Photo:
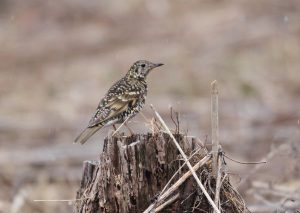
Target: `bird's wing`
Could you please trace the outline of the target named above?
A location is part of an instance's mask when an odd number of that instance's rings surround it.
[[[90,121],[88,127],[91,127],[99,125],[105,125],[105,122],[109,121],[112,118],[117,116],[121,114],[125,111],[130,107],[135,105],[139,98],[140,94],[141,93],[133,91],[129,91],[123,90],[125,91],[120,91],[120,93],[112,96],[106,97],[101,101],[99,105],[95,114]]]

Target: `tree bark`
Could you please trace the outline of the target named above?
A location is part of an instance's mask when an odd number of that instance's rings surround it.
[[[131,137],[114,137],[106,139],[105,138],[103,152],[100,156],[100,162],[92,162],[88,161],[84,162],[84,170],[80,188],[77,193],[77,200],[75,208],[75,212],[102,212],[113,213],[120,212],[124,213],[131,212],[143,212],[154,200],[158,194],[178,169],[183,162],[179,160],[180,156],[178,151],[167,134],[156,134],[154,135],[149,134],[145,135],[135,135]],[[175,135],[178,141],[187,155],[199,145],[193,139],[188,141],[183,135]],[[186,193],[183,187],[182,192]]]
[[[172,140],[168,134],[158,133],[157,134],[135,135],[129,137],[113,136],[105,139],[103,151],[100,155],[100,161],[84,161],[83,174],[80,188],[77,193],[77,199],[74,210],[77,213],[140,213],[147,209],[149,205],[153,203],[164,187],[175,173],[179,171],[170,185],[174,183],[188,170],[186,166],[181,167],[184,162]],[[156,210],[160,209],[164,212],[212,212],[213,210],[203,193],[197,185],[193,177],[189,177],[167,199],[165,203],[160,203]],[[241,197],[231,186],[228,178],[224,177],[220,192],[220,200],[222,212],[248,212]],[[207,155],[207,151],[199,141],[189,137],[179,134],[175,134],[174,136],[187,156],[191,156],[193,150],[198,152],[189,161],[193,166]],[[209,193],[214,198],[215,180],[211,173],[211,160],[197,171],[197,175]]]

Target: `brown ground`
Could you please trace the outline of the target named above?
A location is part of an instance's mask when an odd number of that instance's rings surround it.
[[[244,165],[228,162],[228,168],[247,203],[256,212],[269,212],[273,209],[285,208],[284,198],[291,198],[291,193],[300,189],[299,142],[300,96],[300,3],[296,0],[251,0],[230,0],[226,1],[208,0],[199,1],[195,0],[109,1],[92,0],[88,1],[73,0],[53,1],[31,0],[0,0],[0,102],[0,212],[71,212],[72,206],[65,202],[32,202],[36,199],[73,199],[80,180],[82,161],[86,159],[96,159],[102,147],[100,143],[109,130],[103,130],[84,146],[71,144],[74,138],[86,124],[99,100],[112,83],[120,78],[135,60],[144,59],[165,63],[165,66],[153,72],[148,79],[150,89],[146,108],[142,111],[149,119],[153,116],[148,104],[153,104],[169,123],[169,105],[181,112],[182,128],[204,140],[210,133],[210,83],[215,79],[219,80],[221,140],[227,155],[243,161],[259,161],[271,152],[276,156],[269,159],[269,163],[256,170],[254,165]],[[266,184],[268,190],[278,187],[287,196],[262,199],[258,190],[262,189],[262,184]],[[131,126],[137,132],[147,132],[143,118],[138,116],[132,120]],[[257,172],[248,178],[255,184],[239,182],[238,174],[244,181],[251,171]],[[276,148],[283,144],[287,145],[277,152]],[[273,206],[280,201],[283,206]],[[288,201],[290,206],[297,202]],[[294,200],[300,200],[299,195]]]

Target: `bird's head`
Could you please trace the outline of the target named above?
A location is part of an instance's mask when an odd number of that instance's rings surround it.
[[[132,78],[142,80],[146,79],[147,76],[150,71],[155,68],[164,65],[161,63],[154,63],[144,60],[140,60],[136,62],[131,66],[131,67],[128,72],[126,76],[130,78]]]

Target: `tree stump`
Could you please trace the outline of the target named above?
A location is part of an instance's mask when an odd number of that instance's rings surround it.
[[[144,211],[155,199],[174,174],[179,170],[172,183],[174,183],[183,173],[188,171],[186,166],[180,168],[184,162],[172,140],[169,135],[162,133],[155,134],[135,135],[130,137],[118,136],[110,137],[105,139],[103,151],[100,155],[100,161],[94,162],[88,161],[84,162],[84,169],[80,188],[77,193],[77,199],[74,209],[76,213],[94,213],[98,212],[113,213],[139,213]],[[170,203],[162,212],[196,212],[212,212],[212,208],[195,182],[193,177],[189,177],[176,191],[177,196],[174,202]],[[179,134],[175,134],[174,136],[186,154],[190,156],[193,151],[197,149],[197,153],[190,160],[191,164],[193,165],[207,155],[207,151],[199,141],[189,137]],[[225,203],[222,207],[227,212],[244,212],[238,210],[244,207],[242,201],[236,205],[228,201],[228,194],[238,196],[238,194],[230,187],[228,177],[223,183],[220,194],[220,200]],[[197,174],[200,179],[207,188],[215,189],[215,181],[211,175],[211,162],[200,169]],[[213,196],[214,194],[213,189],[208,191]]]

